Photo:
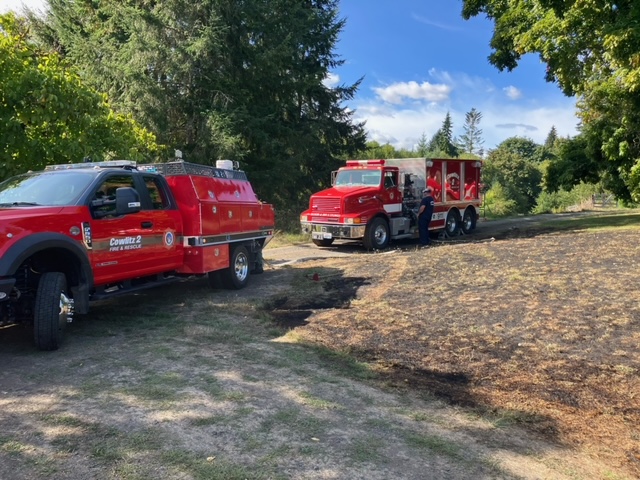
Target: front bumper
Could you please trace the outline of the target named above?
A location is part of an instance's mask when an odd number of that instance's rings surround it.
[[[328,224],[305,223],[301,223],[302,234],[311,234],[313,239],[331,239],[335,238],[342,239],[360,239],[364,237],[366,225],[342,225]]]

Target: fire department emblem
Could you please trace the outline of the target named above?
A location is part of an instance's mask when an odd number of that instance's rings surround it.
[[[169,247],[173,245],[175,238],[173,232],[166,232],[164,236],[164,241],[166,246],[170,246]]]

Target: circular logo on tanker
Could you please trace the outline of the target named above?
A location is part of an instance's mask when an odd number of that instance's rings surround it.
[[[172,246],[175,238],[173,232],[166,232],[164,236],[164,239],[165,245],[170,246]]]

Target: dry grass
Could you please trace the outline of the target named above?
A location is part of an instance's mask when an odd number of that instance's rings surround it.
[[[392,478],[477,479],[628,479],[640,477],[639,299],[637,216],[621,216],[615,222],[598,217],[544,228],[565,229],[564,233],[537,233],[509,227],[507,236],[493,242],[465,241],[420,251],[414,248],[367,255],[359,249],[345,257],[309,261],[266,271],[242,291],[211,291],[205,279],[177,284],[96,304],[90,316],[75,319],[63,348],[56,352],[34,352],[30,330],[0,329],[0,478],[85,480],[90,479],[314,479],[341,478],[375,480]]]
[[[357,292],[349,308],[316,310],[306,325],[297,327],[294,334],[305,341],[321,344],[373,364],[390,386],[433,394],[454,404],[469,407],[500,424],[519,423],[550,440],[574,448],[634,477],[640,477],[640,248],[637,229],[632,225],[613,230],[596,222],[598,229],[554,233],[514,232],[502,240],[438,246],[427,250],[401,250],[389,256],[364,255],[305,264],[301,279],[330,266],[343,272],[340,284],[334,278],[325,280],[327,293],[338,293],[358,284]],[[305,310],[304,299],[294,297],[274,311],[274,315]]]

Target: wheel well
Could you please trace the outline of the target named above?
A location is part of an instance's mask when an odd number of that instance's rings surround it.
[[[81,265],[79,260],[71,251],[61,248],[51,248],[36,252],[24,262],[23,266],[28,266],[29,276],[36,282],[35,287],[42,273],[53,272],[60,272],[65,274],[69,288],[77,286],[81,283]]]
[[[452,212],[458,215],[458,218],[461,218],[462,216],[460,212],[459,208],[455,207],[452,207],[448,210],[447,215]]]
[[[382,213],[378,213],[370,219],[367,225],[371,224],[375,219],[380,218],[382,219],[389,225],[390,220],[388,216]]]

